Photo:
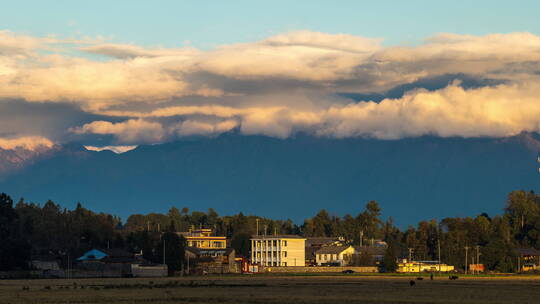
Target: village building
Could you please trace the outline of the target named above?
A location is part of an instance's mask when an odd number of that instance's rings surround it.
[[[385,255],[387,247],[386,243],[382,242],[376,243],[372,246],[355,246],[355,254],[352,261],[358,260],[362,260],[362,256],[367,256],[370,260],[372,265],[381,265]]]
[[[439,261],[411,261],[403,260],[402,262],[398,263],[398,267],[397,272],[400,273],[409,273],[430,272],[449,272],[454,271],[454,266],[440,263]]]
[[[307,237],[305,244],[305,264],[309,266],[313,266],[317,265],[316,260],[315,252],[322,247],[329,246],[341,246],[345,245],[345,241],[343,237]]]
[[[187,267],[186,272],[200,274],[213,274],[236,273],[240,273],[241,263],[237,262],[234,248],[211,249],[191,247],[186,247],[185,251],[185,255],[187,263]]]
[[[202,228],[196,229],[192,227],[188,232],[179,232],[178,234],[182,236],[186,239],[188,247],[202,248],[211,249],[220,249],[227,248],[227,240],[225,236],[215,236],[212,229]]]
[[[518,254],[518,268],[520,272],[533,271],[540,269],[540,252],[533,248],[517,248],[516,251]]]
[[[349,245],[350,246],[325,246],[321,248],[315,252],[316,260],[316,264],[319,266],[347,266],[351,262],[352,258],[356,251],[354,247]]]
[[[267,267],[272,266],[276,267],[299,266],[305,266],[305,243],[306,239],[295,235],[275,235],[271,236],[255,236],[251,238],[251,263]]]
[[[99,249],[95,248],[88,251],[76,260],[77,264],[70,272],[70,277],[163,277],[168,275],[168,269],[167,265],[149,263],[141,257],[122,249]]]

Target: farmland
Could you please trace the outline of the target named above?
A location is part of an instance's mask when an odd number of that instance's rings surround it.
[[[492,303],[537,303],[540,293],[540,276],[525,276],[460,278],[456,280],[450,280],[446,277],[437,277],[432,281],[427,277],[421,280],[405,276],[363,276],[359,275],[335,276],[280,276],[251,275],[253,276],[237,276],[143,279],[97,279],[63,280],[20,280],[0,281],[0,302],[13,304],[20,303],[332,303],[344,301],[351,303]],[[415,280],[415,286],[410,286],[410,279]]]

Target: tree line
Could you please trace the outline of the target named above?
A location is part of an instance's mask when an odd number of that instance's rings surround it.
[[[177,259],[170,259],[168,266],[179,269],[186,241],[175,232],[186,231],[191,227],[213,228],[216,234],[227,236],[238,255],[249,256],[249,238],[255,234],[294,234],[306,237],[342,237],[351,245],[369,245],[371,240],[381,240],[389,244],[384,261],[387,270],[395,269],[395,260],[399,257],[410,257],[416,260],[439,260],[439,254],[443,262],[461,268],[465,265],[465,247],[473,248],[478,246],[481,253],[480,261],[487,269],[504,272],[515,271],[517,262],[516,248],[525,247],[540,248],[540,196],[532,192],[514,191],[509,194],[503,213],[492,217],[485,213],[472,217],[449,217],[439,221],[433,220],[421,221],[416,225],[403,230],[395,226],[391,218],[385,221],[381,220],[382,210],[376,201],[370,201],[355,215],[336,216],[323,209],[299,225],[290,220],[277,220],[241,213],[234,215],[220,216],[213,208],[205,212],[173,207],[166,213],[133,214],[123,223],[119,217],[104,213],[96,213],[83,207],[79,202],[73,210],[65,209],[51,200],[42,205],[20,199],[16,204],[8,194],[0,194],[0,270],[26,269],[31,258],[42,255],[53,254],[74,258],[93,248],[122,248],[134,252],[142,252],[145,259],[161,263],[164,247],[167,255],[181,256]]]

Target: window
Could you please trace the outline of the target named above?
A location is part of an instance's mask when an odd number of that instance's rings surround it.
[[[275,257],[277,257],[277,253],[275,250],[273,253],[274,258]]]
[[[273,246],[276,247],[277,247],[277,240],[273,240]]]
[[[260,259],[261,257],[261,256],[260,252],[257,252],[257,258]]]
[[[328,259],[328,255],[326,254],[324,254],[324,260],[327,260]]]
[[[283,257],[287,257],[287,253],[285,250],[283,253]]]
[[[285,240],[283,240],[283,247],[287,247],[287,241]]]
[[[267,256],[270,257],[271,257],[271,252],[268,252]]]
[[[285,266],[287,266],[287,262],[283,262],[283,266],[287,267]]]

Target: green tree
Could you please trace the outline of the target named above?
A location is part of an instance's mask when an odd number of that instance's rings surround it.
[[[173,232],[166,232],[162,234],[161,239],[156,249],[157,259],[161,258],[161,263],[165,262],[167,264],[170,275],[173,275],[175,271],[181,270],[184,261],[186,242],[185,238]]]
[[[0,249],[0,270],[23,269],[27,267],[27,262],[30,257],[30,252],[31,248],[29,243],[23,237],[19,230],[18,215],[13,207],[13,199],[4,193],[0,193],[0,238],[1,242]]]
[[[240,232],[236,234],[235,234],[231,240],[231,247],[235,250],[236,254],[245,257],[249,257],[250,243],[251,235],[245,232]]]
[[[394,242],[389,242],[384,255],[382,263],[385,272],[394,272],[396,271],[398,266],[397,263],[397,259],[396,248]]]

